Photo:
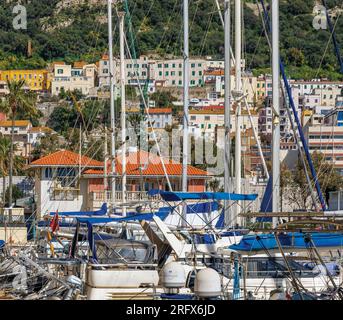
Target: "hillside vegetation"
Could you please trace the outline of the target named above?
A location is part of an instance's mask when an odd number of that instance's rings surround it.
[[[0,5],[0,69],[17,68],[36,68],[45,67],[48,62],[55,60],[70,62],[77,60],[96,61],[107,48],[107,15],[106,0],[76,0],[72,1],[54,0],[32,0],[26,5],[28,16],[28,29],[15,31],[12,26],[14,15],[11,9],[18,1],[8,1]],[[312,27],[314,0],[280,0],[280,43],[282,56],[287,66],[288,75],[297,78],[328,77],[334,79],[342,78],[331,41],[327,47],[330,36],[329,30],[316,30]],[[152,52],[162,55],[170,54],[180,56],[182,51],[182,0],[128,0],[133,28],[131,35],[128,31],[128,39],[131,44],[133,38],[134,46],[137,55]],[[190,48],[192,56],[207,55],[221,58],[223,53],[223,31],[214,0],[190,1]],[[270,66],[270,54],[267,42],[263,32],[263,27],[255,1],[244,1],[244,55],[247,67],[256,72],[267,71]],[[336,27],[337,41],[343,46],[343,17],[339,17]],[[328,6],[339,15],[338,7],[343,5],[341,0],[327,0]],[[32,57],[27,58],[27,44],[30,39],[32,43],[33,51]],[[118,28],[115,28],[115,48],[118,53]],[[114,24],[118,19],[114,18]]]

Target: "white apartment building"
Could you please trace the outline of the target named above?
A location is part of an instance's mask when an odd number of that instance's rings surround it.
[[[324,154],[325,160],[333,164],[335,169],[337,169],[340,174],[343,174],[343,108],[337,108],[324,117],[324,121],[321,120],[318,124],[309,122],[309,125],[306,126],[304,130],[307,139],[310,152],[312,153],[316,151]]]
[[[54,67],[53,76],[51,86],[51,91],[52,95],[57,95],[63,90],[68,91],[80,90],[84,95],[88,95],[90,90],[95,87],[96,78],[97,74],[97,69],[96,65],[92,64],[84,65],[81,67],[72,67],[71,65],[59,64],[55,64]]]
[[[292,88],[293,87],[295,86],[299,88],[300,92],[299,94],[302,96],[306,94],[312,94],[313,90],[317,89],[324,90],[331,87],[332,88],[343,88],[343,82],[339,81],[330,81],[318,79],[313,79],[315,80],[308,81],[290,80],[290,84]]]
[[[224,126],[224,112],[223,108],[218,110],[189,110],[189,132],[198,138],[203,136],[210,139],[215,139],[215,136],[217,128]],[[247,114],[246,111],[243,111],[242,116],[242,121],[241,130],[244,131],[251,128],[251,123]],[[231,111],[231,121],[230,132],[235,132],[236,128],[235,123],[235,113]],[[258,126],[258,116],[255,112],[251,111],[254,127],[257,132]]]
[[[153,91],[153,85],[157,82],[165,87],[183,87],[183,59],[170,59],[160,60],[150,59],[146,56],[140,56],[137,60],[125,59],[125,83],[129,85],[138,85],[138,81],[141,85],[145,85],[147,79],[149,79],[149,92]],[[190,87],[203,86],[203,74],[206,69],[206,60],[201,58],[197,59],[190,59]],[[99,87],[109,86],[109,69],[108,56],[104,55],[99,62]],[[115,78],[118,83],[120,76],[120,67],[119,60],[115,58],[116,69],[115,74]]]

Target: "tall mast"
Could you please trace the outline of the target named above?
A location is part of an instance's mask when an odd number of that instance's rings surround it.
[[[272,3],[272,78],[272,94],[273,110],[274,114],[273,118],[272,151],[272,184],[273,188],[272,199],[272,212],[280,212],[280,140],[280,136],[279,115],[280,109],[279,84],[280,70],[279,39],[279,0],[273,0]],[[275,227],[277,223],[277,218],[273,218],[273,226]]]
[[[107,137],[107,128],[105,125],[104,132],[104,201],[106,204],[107,200],[107,191],[108,183],[107,178],[108,180],[107,166],[108,162],[107,161],[108,154]]]
[[[114,208],[115,198],[115,155],[116,151],[115,146],[115,113],[114,109],[115,89],[115,70],[113,58],[113,40],[112,17],[112,0],[108,0],[108,33],[109,37],[108,41],[109,49],[109,58],[110,80],[110,112],[111,122],[110,120],[111,128],[111,175],[110,173],[111,179],[111,189],[112,209]]]
[[[241,54],[242,42],[241,35],[242,31],[241,14],[241,0],[235,0],[235,58],[236,62],[235,67],[235,71],[236,75],[235,84],[236,97],[238,98],[236,106],[235,126],[236,131],[235,138],[235,189],[236,193],[241,194],[241,99],[241,93],[242,89],[241,80]],[[240,206],[238,201],[236,208],[236,214],[235,223],[239,223],[237,216],[238,216],[240,210]]]
[[[224,166],[224,192],[230,192],[230,173],[231,155],[230,151],[231,147],[230,135],[231,119],[230,115],[231,109],[230,102],[231,104],[231,81],[230,77],[231,69],[230,36],[230,0],[225,0],[224,25],[224,32],[225,60],[225,99],[224,103],[225,105],[225,116],[224,120],[225,130],[225,143]],[[229,213],[229,205],[228,201],[225,201],[225,220],[226,224],[230,220]]]
[[[124,22],[125,12],[118,12],[119,21],[120,43],[120,73],[121,95],[121,126],[122,132],[121,136],[122,152],[122,202],[126,204],[126,123],[125,88],[125,66],[124,35]],[[126,208],[127,207],[123,206],[122,210],[124,216],[126,216]]]
[[[189,93],[189,20],[189,13],[188,0],[183,0],[183,21],[184,31],[183,66],[183,83],[184,89],[183,102],[184,106],[183,127],[183,155],[182,178],[182,191],[186,193],[188,189],[187,184],[188,179],[187,178],[188,152],[188,115]],[[182,225],[185,226],[186,213],[184,209],[183,216]]]

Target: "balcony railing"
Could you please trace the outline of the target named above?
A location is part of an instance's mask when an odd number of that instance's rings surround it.
[[[24,224],[26,223],[25,216],[23,215],[12,215],[11,220],[10,222],[10,217],[7,215],[0,215],[0,226],[4,226],[6,222],[6,224],[14,224],[12,225],[20,224]]]
[[[148,196],[147,192],[135,191],[127,191],[126,194],[126,202],[135,201],[146,201],[150,199],[151,200],[159,200],[160,196],[158,195],[151,197]],[[106,195],[104,191],[102,192],[91,192],[90,195],[90,200],[94,202],[99,202],[112,201],[112,192],[110,191],[106,191]],[[115,201],[120,203],[123,199],[122,198],[122,192],[120,191],[116,191],[115,194]]]

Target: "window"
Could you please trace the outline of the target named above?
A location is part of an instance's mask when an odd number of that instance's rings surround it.
[[[202,74],[202,71],[199,71],[199,76],[203,75]]]
[[[162,64],[158,64],[158,68],[162,68]]]
[[[196,116],[192,116],[191,115],[190,120],[196,120]]]
[[[192,76],[195,76],[195,71],[192,71]]]
[[[182,76],[182,71],[179,71],[179,76]]]
[[[190,83],[191,85],[195,85],[195,81],[193,80],[191,80]]]
[[[175,85],[176,84],[175,80],[172,80],[172,85]]]
[[[103,73],[107,74],[108,73],[108,69],[104,69],[103,72]]]
[[[172,67],[175,68],[176,66],[175,62],[174,64],[173,62]]]
[[[58,69],[57,72],[59,74],[63,74],[63,69]],[[31,77],[30,78],[31,80]]]
[[[201,129],[204,129],[204,124],[201,124]]]
[[[182,85],[182,80],[179,80],[178,83],[180,85]]]
[[[260,83],[257,83],[257,88],[260,88]]]
[[[164,64],[165,69],[166,68],[169,68],[169,64]]]
[[[46,168],[45,171],[45,178],[52,178],[52,168]]]
[[[202,67],[202,64],[200,63],[198,63],[198,67]]]
[[[205,121],[209,121],[210,120],[210,116],[205,116]]]
[[[162,71],[159,71],[159,76],[162,76],[163,72],[162,74]]]
[[[165,76],[169,76],[169,71],[166,71],[165,74]]]
[[[181,62],[179,65],[179,68],[183,67],[182,66]]]
[[[195,68],[195,63],[192,63],[191,66],[191,68]]]
[[[211,129],[211,124],[208,124],[208,129]]]
[[[175,76],[175,71],[171,71],[171,76]]]
[[[107,67],[108,62],[106,61],[104,61],[104,65],[106,65]]]

